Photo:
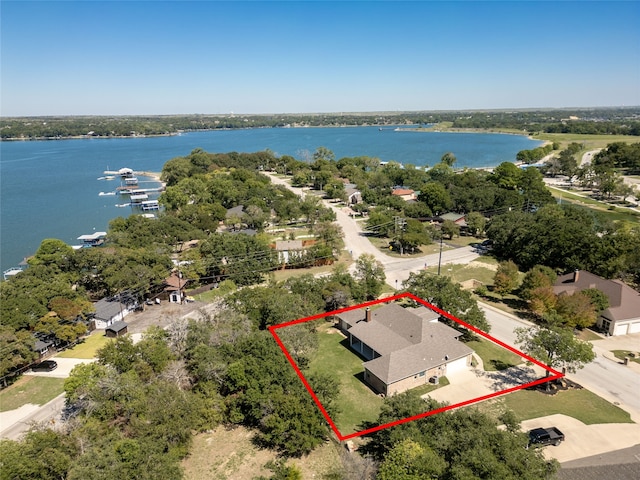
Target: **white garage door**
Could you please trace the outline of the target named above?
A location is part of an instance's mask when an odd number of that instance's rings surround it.
[[[615,326],[613,334],[614,336],[623,335],[627,334],[628,324],[624,324],[620,325],[617,325]]]
[[[467,368],[466,360],[466,356],[462,358],[451,362],[447,365],[447,375],[463,370]]]
[[[638,322],[631,323],[629,326],[628,334],[629,333],[640,333],[640,321],[636,321]]]

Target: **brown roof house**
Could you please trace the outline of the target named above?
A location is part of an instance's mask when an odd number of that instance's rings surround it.
[[[380,394],[392,395],[427,383],[430,378],[443,376],[468,368],[471,364],[473,350],[457,339],[463,334],[438,321],[439,315],[426,307],[413,308],[404,308],[396,304],[389,304],[375,310],[365,309],[351,310],[337,315],[339,326],[347,336],[351,348],[367,360],[363,365],[365,382]]]
[[[615,336],[633,333],[640,333],[640,293],[619,280],[608,280],[584,270],[576,270],[576,271],[559,277],[553,287],[554,292],[558,295],[565,294],[572,294],[587,289],[595,288],[603,292],[609,298],[609,307],[600,313],[596,324],[599,329],[610,335]]]
[[[171,303],[182,303],[185,297],[185,288],[189,280],[187,279],[183,279],[182,276],[174,273],[172,275],[164,280],[164,286],[165,284],[164,292]]]
[[[416,200],[417,196],[416,192],[414,190],[406,188],[398,187],[397,187],[392,190],[392,195],[395,196],[399,197],[405,201],[411,201]]]

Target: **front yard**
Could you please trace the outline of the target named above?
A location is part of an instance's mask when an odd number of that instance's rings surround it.
[[[508,394],[501,401],[506,407],[514,412],[520,421],[557,414],[563,414],[575,418],[587,425],[610,423],[634,423],[627,412],[585,389],[570,389],[565,391],[561,391],[553,395],[549,395],[535,390],[522,390]]]
[[[16,409],[28,404],[43,405],[59,395],[63,392],[64,379],[60,378],[43,377],[24,375],[13,384],[0,392],[0,411],[8,411]]]
[[[510,351],[488,340],[481,338],[477,340],[466,342],[466,345],[473,349],[482,360],[485,371],[495,371],[504,370],[522,363],[522,358]]]

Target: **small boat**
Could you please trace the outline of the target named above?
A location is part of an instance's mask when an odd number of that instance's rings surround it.
[[[101,192],[100,191],[99,196],[112,196],[117,194],[114,192]]]
[[[119,208],[122,208],[130,206],[130,203],[125,203],[127,204],[116,204],[115,206]]]

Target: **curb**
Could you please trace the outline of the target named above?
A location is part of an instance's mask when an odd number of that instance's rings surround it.
[[[524,325],[531,327],[536,325],[529,321],[523,319],[511,313],[502,310],[487,303],[481,301],[477,301],[479,307],[488,309],[501,314],[521,323]]]

